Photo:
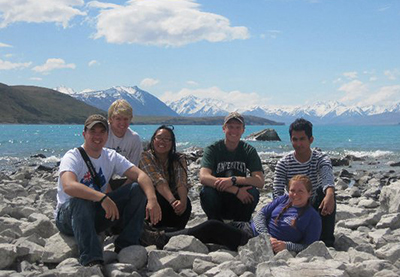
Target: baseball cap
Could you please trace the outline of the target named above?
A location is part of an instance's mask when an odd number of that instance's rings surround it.
[[[86,120],[84,125],[85,129],[91,129],[97,124],[102,124],[108,132],[109,130],[107,119],[103,116],[99,114],[95,114],[90,116],[86,119]]]
[[[243,124],[244,127],[245,123],[243,116],[240,113],[236,112],[232,112],[230,113],[225,117],[224,121],[224,125],[228,123],[230,120],[235,119]]]

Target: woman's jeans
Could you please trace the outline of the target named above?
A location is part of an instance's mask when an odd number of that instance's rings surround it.
[[[147,201],[143,191],[137,183],[125,185],[107,194],[114,201],[117,206],[119,211],[120,219],[113,221],[105,218],[105,212],[100,203],[78,198],[72,198],[61,206],[58,212],[56,220],[56,225],[60,232],[64,234],[74,236],[78,245],[79,253],[79,261],[82,265],[86,265],[92,261],[99,260],[103,261],[103,244],[98,240],[97,234],[104,231],[109,228],[116,225],[120,226],[122,230],[115,242],[115,246],[121,249],[128,246],[138,244],[142,229],[145,213],[145,209]]]

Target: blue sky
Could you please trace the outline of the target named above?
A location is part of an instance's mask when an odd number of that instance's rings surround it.
[[[272,106],[293,106],[309,104],[319,101],[340,101],[347,105],[369,106],[373,104],[387,106],[400,101],[400,0],[222,0],[145,0],[115,1],[51,0],[0,0],[0,82],[9,85],[33,85],[51,88],[63,85],[78,91],[86,89],[100,90],[116,86],[138,86],[163,100],[174,100],[187,95],[217,98],[239,107],[257,105]]]

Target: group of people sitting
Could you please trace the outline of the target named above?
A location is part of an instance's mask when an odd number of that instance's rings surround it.
[[[244,117],[235,111],[225,117],[222,129],[226,137],[205,148],[201,162],[200,181],[203,186],[200,193],[201,206],[207,216],[208,220],[192,228],[185,228],[190,218],[192,207],[188,194],[189,188],[187,163],[184,155],[176,151],[176,139],[173,126],[162,125],[156,129],[150,140],[148,148],[143,151],[141,140],[137,133],[129,128],[133,116],[132,107],[124,100],[116,100],[108,110],[108,120],[100,115],[88,116],[83,129],[84,142],[82,146],[68,151],[61,160],[59,171],[57,202],[55,213],[56,225],[62,233],[74,236],[78,246],[80,263],[86,267],[103,263],[103,247],[96,234],[111,229],[118,235],[114,243],[116,252],[127,246],[138,244],[146,245],[155,244],[160,248],[173,236],[185,234],[194,236],[203,242],[223,245],[232,250],[247,243],[249,239],[261,233],[268,233],[274,252],[285,250],[299,252],[315,241],[322,240],[328,246],[333,246],[336,207],[334,195],[334,179],[331,162],[327,155],[310,147],[313,141],[312,124],[304,119],[298,119],[291,124],[289,130],[290,138],[294,151],[281,159],[276,165],[273,189],[273,201],[265,206],[252,217],[260,197],[259,189],[265,185],[262,162],[255,148],[241,139],[245,129]]]

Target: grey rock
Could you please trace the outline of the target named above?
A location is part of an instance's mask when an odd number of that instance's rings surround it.
[[[302,257],[306,258],[321,257],[325,259],[332,259],[332,257],[330,254],[328,249],[322,241],[316,241],[310,245],[304,250],[297,254],[296,258],[302,258]]]
[[[212,262],[206,261],[199,259],[195,259],[193,262],[193,271],[198,274],[200,275],[204,273],[210,269],[215,267],[218,265]]]
[[[222,272],[229,269],[235,273],[238,276],[242,275],[245,271],[246,273],[247,267],[240,261],[227,261],[217,266],[221,271]]]
[[[166,269],[162,269],[158,271],[151,275],[149,276],[156,277],[166,277],[164,276],[173,277],[179,277],[179,273],[178,275],[172,268],[164,268]]]
[[[184,277],[195,277],[200,276],[192,270],[190,269],[184,269],[179,272],[179,276]]]
[[[182,252],[161,251],[155,250],[157,251],[150,251],[148,255],[148,269],[151,271],[157,271],[160,269],[169,267],[173,269],[177,272],[182,269],[188,268],[192,268],[194,260],[197,258],[202,259],[207,261],[211,261],[211,257],[204,254],[199,253],[180,251]]]
[[[137,245],[133,245],[128,247],[124,248],[119,252],[118,257],[119,262],[123,263],[127,263],[132,265],[136,268],[139,269],[145,266],[147,262],[147,251],[144,246]]]
[[[400,247],[399,243],[391,243],[381,247],[381,248],[376,251],[376,256],[379,258],[391,261],[393,263],[400,259]]]
[[[216,273],[215,277],[235,277],[239,276],[237,275],[230,269],[224,269],[226,270],[221,270],[217,275]]]
[[[247,135],[246,139],[253,139],[261,141],[281,141],[280,137],[274,129],[268,128],[269,129],[260,130],[262,131],[251,133],[248,137]]]
[[[393,230],[396,229],[400,228],[400,213],[393,213],[391,214],[384,214],[381,218],[379,222],[377,223],[376,228],[389,228]]]
[[[359,277],[371,277],[379,273],[384,270],[399,271],[389,262],[384,260],[374,259],[372,260],[364,261],[351,266],[346,267],[346,271],[350,276]]]
[[[74,237],[63,235],[65,234],[57,233],[49,238],[46,243],[42,259],[44,263],[59,263],[65,259],[78,256],[78,248],[76,243]]]
[[[21,229],[23,233],[23,236],[28,236],[36,233],[37,234],[44,238],[48,238],[57,233],[58,232],[52,219],[51,221],[46,215],[35,213],[34,213],[29,216],[29,222],[27,223],[21,224]]]
[[[375,208],[379,206],[379,203],[376,201],[372,199],[361,199],[358,204],[358,206],[368,208]]]
[[[44,247],[39,245],[24,238],[19,238],[14,244],[17,248],[17,253],[19,258],[22,258],[26,260],[31,263],[38,262],[41,260],[44,251]]]
[[[361,226],[375,226],[379,221],[382,215],[381,211],[376,213],[370,214],[366,216],[359,218],[349,219],[338,222],[337,226],[341,226],[354,230]]]
[[[15,246],[11,244],[8,244],[0,243],[0,269],[3,269],[9,266],[13,263],[17,256],[17,250]]]
[[[284,250],[277,253],[272,259],[273,260],[282,260],[287,261],[292,258],[294,258],[294,256],[291,252],[286,249],[284,249]]]
[[[239,276],[242,277],[255,277],[255,274],[251,272],[247,271],[245,272],[241,275]]]
[[[351,187],[349,191],[349,195],[352,197],[359,197],[361,196],[361,192],[359,188],[354,186],[352,187]]]
[[[254,238],[251,238],[246,245],[239,247],[238,251],[240,260],[252,271],[256,268],[258,264],[263,262],[268,261],[274,257],[274,255],[270,241],[269,235],[264,233]]]
[[[235,259],[235,257],[232,253],[225,251],[214,251],[216,252],[211,252],[207,255],[210,256],[213,263],[220,264],[227,261],[230,261]]]
[[[262,263],[257,266],[256,276],[259,277],[263,276],[280,277],[308,276],[326,276],[345,277],[349,277],[343,268],[343,264],[338,262],[333,261],[321,260],[323,261],[318,260],[307,263],[297,263],[293,265],[288,266],[284,266],[272,267],[267,263]]]
[[[356,247],[357,245],[357,243],[353,241],[353,239],[347,235],[342,233],[335,235],[335,239],[334,246],[336,250],[341,251],[346,251],[351,247]]]
[[[207,254],[209,253],[207,246],[204,245],[201,241],[196,238],[192,236],[184,235],[178,235],[180,236],[175,236],[170,239],[168,243],[164,246],[164,250],[169,251],[186,251],[198,253]]]
[[[379,200],[380,202],[380,209],[384,211],[385,212],[392,213],[396,213],[400,212],[400,181],[395,181],[397,182],[392,183],[389,185],[382,188]]]

